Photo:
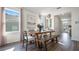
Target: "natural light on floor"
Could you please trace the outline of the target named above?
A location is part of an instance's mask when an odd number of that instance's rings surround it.
[[[4,51],[14,51],[15,47],[13,47],[11,48]]]
[[[64,44],[60,42],[57,42],[60,44],[64,46]]]

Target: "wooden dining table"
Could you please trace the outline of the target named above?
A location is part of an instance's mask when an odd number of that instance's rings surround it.
[[[38,48],[39,46],[39,41],[42,39],[39,39],[39,35],[48,34],[49,32],[50,38],[52,37],[52,33],[56,31],[49,30],[48,31],[36,32],[31,33],[35,35],[35,43]]]
[[[40,42],[43,41],[42,38],[39,38],[39,35],[43,36],[41,35],[45,34],[49,34],[49,38],[51,38],[46,40],[47,41],[51,40],[52,41],[52,33],[56,33],[55,32],[54,30],[46,30],[48,31],[43,31],[39,32],[39,31],[32,32],[29,34],[34,35],[35,39],[35,43],[36,47],[40,48]],[[56,38],[56,42],[58,42],[58,35],[55,35],[53,38]],[[45,40],[44,41],[45,43]]]

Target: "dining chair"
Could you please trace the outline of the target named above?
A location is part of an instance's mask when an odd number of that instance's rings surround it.
[[[34,42],[35,38],[32,36],[27,34],[29,33],[26,31],[24,31],[23,38],[23,46],[24,48],[24,43],[26,43],[26,52],[28,47],[29,42]]]

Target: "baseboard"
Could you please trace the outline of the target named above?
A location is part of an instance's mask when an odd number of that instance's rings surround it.
[[[1,47],[8,45],[10,45],[16,43],[20,43],[20,41],[16,41],[18,42],[7,43],[3,45],[0,46]]]

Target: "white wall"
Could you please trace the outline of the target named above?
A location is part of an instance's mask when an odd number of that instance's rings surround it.
[[[28,24],[27,23],[27,19],[28,15],[36,16],[35,17],[35,21],[36,25],[35,28],[37,28],[37,24],[39,24],[39,19],[38,14],[35,13],[31,11],[26,9],[25,7],[23,10],[23,22],[22,20],[23,24],[23,29],[24,31],[28,31],[30,29],[27,28]],[[34,22],[32,21],[34,20],[30,19],[31,22]]]
[[[61,34],[61,24],[60,17],[58,15],[54,17],[54,30],[59,34]]]
[[[72,22],[71,20],[72,28],[72,40],[76,40],[79,41],[79,8],[75,8],[73,9],[72,10]],[[76,25],[76,20],[78,23]]]

